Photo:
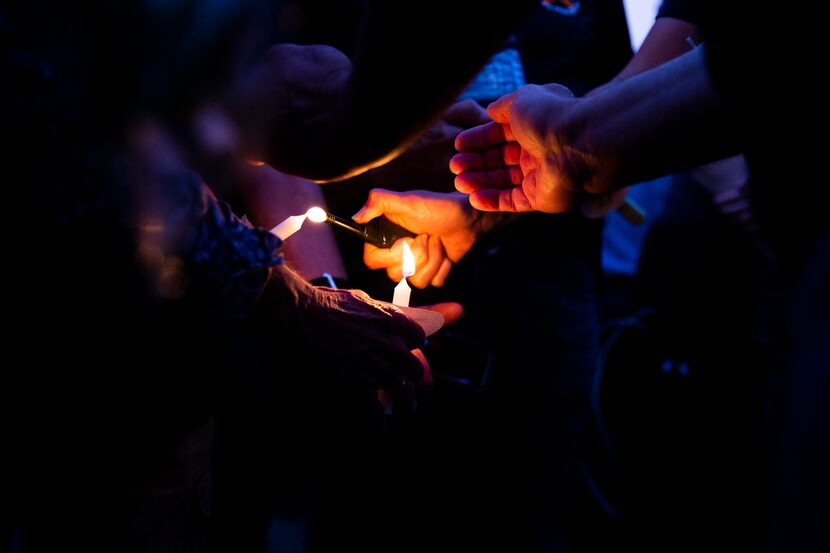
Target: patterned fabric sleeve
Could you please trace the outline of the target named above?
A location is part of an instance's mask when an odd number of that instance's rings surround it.
[[[173,173],[161,179],[161,189],[167,209],[163,210],[163,250],[174,253],[182,263],[187,284],[186,295],[198,299],[202,305],[210,306],[222,316],[232,319],[240,319],[248,314],[262,291],[269,274],[269,268],[282,263],[282,257],[278,250],[282,242],[277,236],[263,229],[249,227],[233,214],[229,206],[215,198],[195,173]]]

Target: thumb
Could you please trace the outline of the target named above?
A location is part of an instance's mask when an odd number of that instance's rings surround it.
[[[452,104],[444,113],[442,117],[447,123],[464,129],[469,128],[487,123],[490,119],[484,109],[476,102],[470,99],[466,99]]]
[[[351,217],[356,222],[361,223],[365,223],[386,213],[389,208],[388,203],[388,198],[397,194],[386,189],[372,189],[369,193],[367,200],[363,207]]]
[[[518,91],[504,96],[493,102],[487,107],[487,114],[494,120],[503,124],[508,124],[510,120],[510,109]]]
[[[573,92],[570,89],[563,85],[553,83],[551,84],[542,85],[541,88],[546,92],[555,96],[563,98],[574,98],[575,96]]]
[[[445,318],[445,324],[451,324],[458,321],[463,315],[464,310],[461,304],[454,302],[443,302],[419,306],[421,308],[426,309],[440,313]]]

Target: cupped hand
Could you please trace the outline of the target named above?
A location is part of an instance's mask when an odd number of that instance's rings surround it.
[[[481,218],[482,214],[471,208],[464,195],[456,193],[442,193],[423,191],[397,192],[381,189],[373,189],[369,194],[367,201],[353,218],[356,222],[363,223],[382,215],[394,222],[418,234],[416,239],[406,238],[399,240],[389,249],[378,248],[366,243],[364,249],[364,261],[370,269],[385,269],[390,279],[397,281],[402,278],[401,265],[404,240],[408,243],[415,259],[416,273],[408,280],[414,287],[423,288],[429,285],[442,286],[450,272],[453,264],[458,262],[470,249],[483,229]]]
[[[569,142],[568,137],[572,123],[572,115],[579,100],[566,88],[559,85],[534,86],[529,85],[492,103],[488,108],[488,114],[493,118],[493,122],[463,132],[456,138],[456,147],[460,153],[451,160],[451,170],[457,175],[455,183],[458,191],[469,194],[472,207],[486,211],[523,212],[527,211],[562,212],[579,206],[592,199],[592,193],[605,194],[605,190],[594,190],[595,181],[603,168],[594,157]],[[605,200],[597,205],[613,203]]]

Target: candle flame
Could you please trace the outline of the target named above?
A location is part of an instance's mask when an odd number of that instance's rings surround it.
[[[316,206],[310,208],[306,213],[307,218],[313,222],[318,223],[324,222],[326,220],[327,216],[326,212],[321,208]]]
[[[403,277],[406,278],[412,276],[415,272],[415,262],[414,257],[407,243],[403,241],[403,248],[402,269]]]

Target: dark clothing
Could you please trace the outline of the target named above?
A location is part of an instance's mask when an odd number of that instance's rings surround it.
[[[775,251],[774,288],[768,285],[762,307],[777,313],[761,331],[775,342],[790,346],[785,367],[771,367],[770,450],[770,505],[773,551],[826,551],[830,546],[825,525],[829,486],[826,467],[830,449],[827,372],[826,337],[830,331],[830,307],[826,300],[828,215],[825,202],[812,200],[813,184],[824,178],[820,167],[812,162],[825,156],[823,141],[810,139],[804,125],[808,122],[826,123],[826,102],[819,97],[821,71],[797,62],[813,52],[821,52],[823,31],[817,18],[804,17],[801,10],[762,8],[749,1],[729,2],[701,1],[701,24],[706,40],[706,50],[714,83],[740,117],[740,132],[745,141],[752,178],[753,207]]]
[[[483,393],[464,390],[437,375],[433,399],[419,407],[418,427],[393,443],[396,460],[392,465],[423,476],[412,489],[420,500],[404,496],[401,502],[384,503],[370,515],[355,512],[355,518],[384,522],[374,531],[350,517],[337,525],[368,551],[390,541],[355,537],[354,524],[360,524],[372,536],[401,534],[423,504],[429,505],[429,524],[419,531],[408,551],[426,550],[440,539],[446,549],[471,550],[551,551],[563,544],[561,517],[571,504],[567,497],[574,480],[575,461],[589,417],[589,390],[599,343],[597,288],[602,221],[587,220],[578,213],[556,215],[531,213],[514,223],[486,234],[454,269],[443,289],[413,290],[413,305],[439,301],[459,301],[465,308],[465,316],[449,330],[456,337],[463,367],[448,365],[441,353],[430,360],[436,371],[480,374],[488,356],[492,358],[492,377]],[[580,95],[612,78],[630,58],[631,50],[621,2],[587,2],[572,15],[539,6],[516,32],[515,41],[528,83],[562,82]],[[381,300],[391,296],[392,286],[385,274],[370,273],[362,263],[362,245],[348,237],[338,237],[353,283]],[[352,214],[365,199],[329,189],[330,210]],[[367,477],[380,483],[380,494],[391,475],[374,466]]]
[[[663,209],[655,216],[643,246],[636,280],[639,304],[648,307],[626,324],[630,329],[620,338],[604,342],[603,412],[626,478],[625,526],[632,544],[642,551],[700,551],[715,543],[726,549],[756,551],[764,544],[766,462],[764,457],[766,376],[759,358],[756,327],[757,286],[766,264],[745,233],[720,215],[707,192],[687,174],[674,175]]]
[[[9,275],[11,331],[9,357],[23,361],[2,371],[2,469],[0,473],[0,526],[14,528],[15,539],[24,551],[82,550],[87,551],[205,551],[210,503],[210,455],[215,385],[232,363],[227,354],[227,332],[251,315],[272,267],[281,262],[278,238],[265,231],[247,228],[210,194],[197,176],[179,168],[152,172],[126,149],[120,133],[106,134],[108,113],[75,101],[73,86],[51,62],[64,54],[44,46],[27,26],[3,13],[1,79],[8,84],[0,109],[1,126],[15,139],[4,175],[16,185],[7,190],[10,208],[7,253],[18,268]]]
[[[598,302],[602,221],[585,219],[580,213],[554,215],[534,213],[484,236],[456,269],[448,286],[465,307],[465,316],[459,323],[459,329],[491,349],[494,356],[493,377],[487,391],[477,400],[480,420],[469,427],[468,463],[481,471],[477,478],[491,483],[474,493],[467,509],[470,523],[490,530],[478,533],[482,549],[493,542],[507,549],[530,551],[556,551],[567,541],[563,517],[573,505],[572,495],[577,484],[577,459],[590,418],[590,388],[599,347],[600,324]],[[516,42],[528,84],[562,83],[579,96],[611,79],[630,60],[631,48],[622,2],[581,2],[581,10],[571,15],[539,6],[516,32]],[[511,451],[506,460],[489,461],[501,457],[495,450]]]
[[[830,303],[826,300],[828,219],[825,202],[812,200],[811,184],[823,178],[820,168],[811,162],[824,156],[822,141],[805,138],[804,122],[826,122],[825,101],[819,97],[819,72],[796,61],[824,49],[820,44],[823,32],[815,18],[804,18],[802,11],[744,1],[733,2],[665,0],[659,15],[683,19],[701,26],[710,73],[719,92],[737,116],[737,131],[744,142],[745,154],[750,167],[753,209],[766,240],[772,247],[775,258],[760,287],[758,339],[764,353],[760,367],[769,376],[767,434],[769,473],[769,551],[827,551],[830,545],[823,523],[828,518],[826,497],[830,494],[830,485],[826,469],[830,455],[829,413],[824,400],[828,394],[826,342],[830,327]]]
[[[819,98],[818,71],[808,71],[795,61],[814,51],[819,51],[820,32],[809,18],[799,17],[796,10],[759,9],[753,2],[702,2],[702,27],[706,41],[706,51],[714,84],[740,117],[740,132],[746,143],[746,154],[753,177],[753,206],[785,264],[794,268],[801,265],[815,238],[829,220],[822,202],[809,201],[802,191],[809,195],[803,184],[816,178],[815,167],[805,161],[821,155],[819,144],[804,137],[804,123],[824,116],[825,102]],[[780,86],[770,86],[770,79],[774,79]]]
[[[622,1],[607,2],[589,0],[580,2],[581,8],[571,15],[538,6],[517,30],[516,36],[527,83],[534,84],[557,83],[569,87],[578,97],[605,83],[615,76],[631,57],[630,39]]]
[[[701,17],[702,3],[695,0],[664,0],[661,5],[656,16],[657,18],[668,17],[685,21],[697,25],[701,24]]]

